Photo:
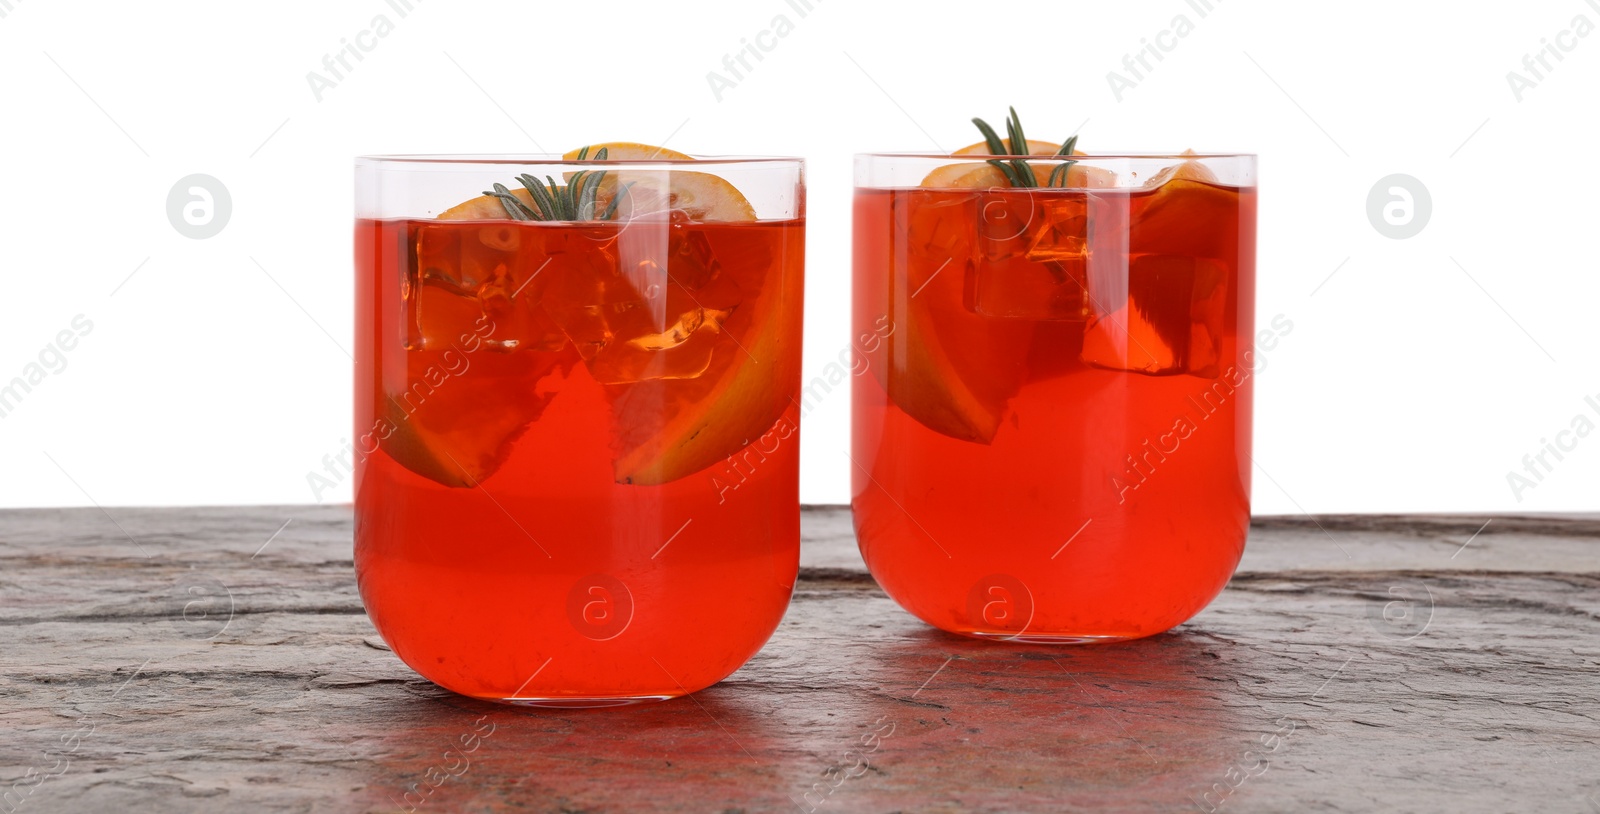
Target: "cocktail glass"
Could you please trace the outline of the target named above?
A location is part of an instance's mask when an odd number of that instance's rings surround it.
[[[364,605],[385,641],[414,670],[443,687],[476,698],[536,705],[599,706],[678,696],[712,685],[742,665],[772,634],[790,599],[798,564],[798,405],[804,230],[803,161],[785,158],[674,158],[613,148],[612,155],[369,157],[357,160],[355,440],[355,564]]]
[[[986,155],[865,154],[857,157],[854,211],[854,332],[881,339],[863,345],[872,374],[857,378],[853,398],[853,510],[860,548],[872,574],[891,597],[930,625],[970,636],[1048,642],[1128,640],[1164,631],[1192,617],[1219,593],[1240,560],[1249,520],[1252,376],[1260,361],[1253,351],[1256,193],[1253,155],[1030,156],[1040,187],[1012,187]]]

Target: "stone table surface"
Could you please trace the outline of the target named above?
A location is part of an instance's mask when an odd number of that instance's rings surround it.
[[[924,627],[878,591],[855,553],[847,509],[821,506],[804,511],[802,568],[791,610],[766,648],[726,682],[684,699],[623,709],[550,711],[505,707],[455,696],[417,677],[383,645],[365,615],[353,580],[349,507],[16,510],[0,512],[0,723],[0,812],[375,811],[811,811],[916,812],[1130,810],[1600,812],[1600,516],[1345,516],[1257,518],[1242,567],[1219,599],[1192,621],[1164,635],[1117,645],[1051,647],[966,640]],[[461,759],[444,753],[466,734],[475,748]]]

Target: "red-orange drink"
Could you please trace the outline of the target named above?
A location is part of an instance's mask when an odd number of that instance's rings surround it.
[[[509,220],[363,219],[357,221],[356,465],[356,565],[362,597],[375,625],[398,656],[425,677],[456,692],[486,699],[554,705],[600,705],[681,695],[715,683],[745,662],[773,632],[792,592],[798,557],[798,380],[804,229],[800,217],[742,222],[703,222],[678,211],[633,221],[531,222]]]
[[[1095,189],[929,188],[858,180],[854,214],[854,326],[860,336],[887,322],[894,331],[867,356],[874,375],[856,379],[853,417],[854,513],[862,553],[876,580],[900,605],[934,626],[966,635],[1066,642],[1116,640],[1152,635],[1191,618],[1221,591],[1241,556],[1249,519],[1256,193],[1252,158],[1233,156],[1195,160],[1158,174],[1156,159],[1078,160],[1098,175]],[[894,176],[892,163],[914,161],[906,156],[863,156],[857,166],[870,180]],[[1209,167],[1243,180],[1222,182]]]

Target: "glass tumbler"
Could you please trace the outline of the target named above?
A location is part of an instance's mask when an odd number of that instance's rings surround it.
[[[875,579],[900,605],[932,626],[975,637],[1068,643],[1131,639],[1162,632],[1194,616],[1221,591],[1241,557],[1249,521],[1254,310],[1256,175],[1254,155],[1037,156],[1028,160],[1041,180],[1070,159],[1064,187],[954,187],[938,180],[984,173],[983,155],[958,168],[947,155],[869,154],[856,156],[854,208],[854,330],[872,373],[855,379],[852,416],[853,510],[860,549]]]
[[[738,669],[771,635],[788,605],[798,566],[798,407],[804,252],[804,162],[789,157],[573,161],[557,156],[382,156],[356,161],[355,566],[364,607],[394,653],[422,676],[456,693],[488,700],[548,706],[607,706],[679,696],[711,685]]]

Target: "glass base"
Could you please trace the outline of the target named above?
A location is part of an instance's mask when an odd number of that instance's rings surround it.
[[[643,695],[641,696],[606,697],[532,697],[488,698],[480,699],[509,705],[543,708],[568,709],[603,708],[629,706],[668,700],[680,696],[676,695]]]
[[[1015,633],[979,631],[956,631],[962,635],[990,641],[1014,642],[1027,644],[1068,645],[1101,644],[1128,641],[1143,637],[1135,636],[1107,635],[1084,635],[1050,634],[1029,632]]]

